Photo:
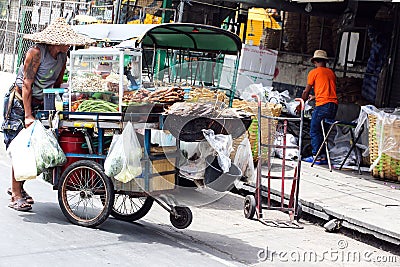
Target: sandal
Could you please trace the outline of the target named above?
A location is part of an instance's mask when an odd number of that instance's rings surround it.
[[[32,197],[23,189],[22,188],[21,193],[22,197],[25,199],[28,204],[34,204],[34,201]],[[11,188],[8,188],[7,193],[7,194],[12,195]]]
[[[18,211],[28,211],[32,209],[32,206],[23,198],[21,198],[15,201],[13,201],[7,206]]]

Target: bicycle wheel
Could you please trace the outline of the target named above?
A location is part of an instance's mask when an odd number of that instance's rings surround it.
[[[151,196],[145,197],[133,197],[126,194],[115,194],[115,199],[113,207],[111,211],[111,214],[114,218],[125,221],[135,221],[140,219],[146,215],[152,207],[154,200]]]
[[[59,204],[63,213],[69,221],[80,226],[93,227],[97,226],[104,222],[110,214],[112,206],[114,202],[114,191],[112,182],[105,174],[100,164],[90,160],[80,160],[67,167],[60,178],[58,190],[58,198]]]

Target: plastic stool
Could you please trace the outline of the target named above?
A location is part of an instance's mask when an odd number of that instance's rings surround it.
[[[328,146],[328,138],[330,134],[336,125],[340,127],[348,127],[350,132],[351,137],[350,142],[352,144],[350,149],[343,160],[340,165],[339,170],[341,170],[344,164],[350,155],[350,154],[354,148],[355,152],[357,161],[358,173],[361,174],[361,170],[360,166],[361,162],[361,156],[356,146],[357,143],[364,129],[364,126],[360,127],[362,128],[355,139],[354,129],[357,127],[357,123],[351,122],[342,121],[327,119],[321,120],[321,125],[324,139],[311,165],[312,168],[317,158],[320,154],[324,146],[325,146],[329,170],[332,171],[332,168]],[[329,130],[325,133],[324,123],[330,125]]]

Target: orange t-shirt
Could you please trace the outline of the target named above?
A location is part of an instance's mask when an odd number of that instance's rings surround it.
[[[334,73],[330,68],[323,67],[319,67],[314,69],[309,72],[307,80],[307,84],[313,87],[316,99],[316,106],[320,106],[332,102],[338,104],[336,92],[336,77]]]

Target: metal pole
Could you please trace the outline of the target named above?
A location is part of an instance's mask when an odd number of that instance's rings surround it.
[[[24,1],[25,0],[20,0],[19,3],[19,11],[17,16],[16,23],[17,23],[15,32],[14,36],[13,53],[14,54],[12,62],[11,68],[13,71],[14,72],[15,54],[17,40],[19,27],[20,26],[19,19],[20,21],[20,16],[22,8],[22,1]],[[23,24],[25,23],[23,20]],[[22,41],[23,40],[19,41],[22,42]]]
[[[237,84],[236,84],[237,82],[238,70],[241,53],[241,51],[238,51],[237,54],[234,65],[233,76],[231,88],[230,93],[229,103],[229,107],[232,107],[232,104],[235,96]]]
[[[184,5],[184,0],[182,0],[180,1],[179,10],[178,19],[178,23],[181,23],[183,19]]]
[[[114,12],[115,12],[114,20],[114,24],[118,24],[119,22],[120,13],[121,5],[122,0],[118,0],[117,2],[116,0],[116,7]]]
[[[2,69],[4,70],[5,59],[6,53],[6,47],[7,41],[8,27],[10,18],[11,4],[11,0],[9,0],[7,6],[7,19],[6,26],[4,34],[3,49]]]

